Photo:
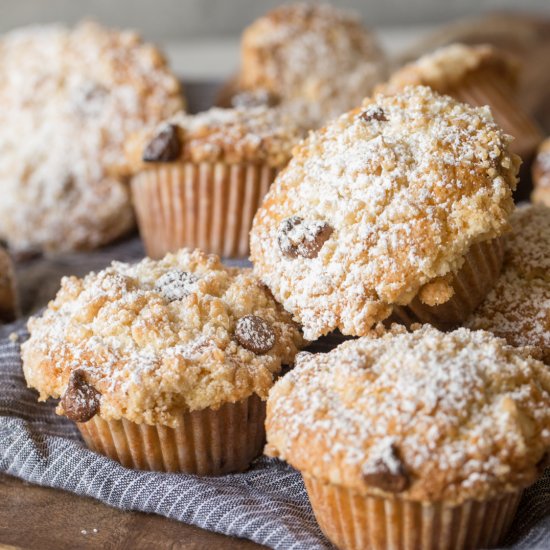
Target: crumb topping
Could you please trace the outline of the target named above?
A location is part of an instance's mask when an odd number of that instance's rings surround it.
[[[550,364],[550,207],[526,205],[518,208],[511,217],[513,232],[506,240],[506,249],[503,272],[495,286],[467,323],[471,328],[484,329],[504,338],[511,344],[517,346],[530,346],[541,352],[543,360]]]
[[[159,122],[183,108],[179,83],[156,48],[143,42],[135,32],[110,30],[91,22],[83,22],[71,30],[60,26],[32,27],[7,34],[0,41],[0,183],[2,190],[0,209],[0,237],[8,241],[11,247],[22,250],[42,249],[54,251],[96,247],[115,238],[133,226],[133,218],[128,188],[125,181],[124,144],[128,135],[146,126]]]
[[[317,127],[324,121],[332,118],[360,104],[361,100],[370,92],[375,84],[384,78],[384,57],[374,35],[366,30],[356,14],[337,9],[329,5],[311,5],[300,3],[279,7],[257,20],[244,31],[241,48],[241,71],[238,84],[244,90],[264,90],[281,98],[287,107],[312,127]]]
[[[180,412],[213,408],[257,394],[264,400],[282,364],[292,364],[302,340],[300,331],[263,285],[254,277],[250,270],[224,267],[218,257],[196,251],[182,250],[159,261],[147,259],[132,265],[115,262],[104,271],[79,279],[75,277],[63,278],[61,290],[42,316],[29,320],[30,338],[22,347],[24,373],[28,384],[40,392],[40,399],[63,397],[69,390],[76,395],[90,394],[90,386],[100,394],[99,413],[104,420],[124,418],[140,423],[172,425]],[[269,334],[259,331],[246,320],[252,315],[269,328]],[[238,323],[253,346],[243,346],[235,335]],[[75,389],[68,385],[74,371],[78,371],[80,385]],[[84,405],[78,402],[71,408],[81,414]],[[65,415],[63,400],[58,410]]]
[[[510,55],[490,45],[475,45],[451,44],[421,57],[417,60],[399,69],[392,74],[388,82],[377,87],[376,91],[389,94],[397,93],[405,87],[411,85],[419,85],[428,86],[441,93],[446,93],[470,74],[480,70],[486,71],[490,69],[498,73],[500,77],[515,85],[518,78],[518,65]]]
[[[550,449],[550,373],[545,365],[487,332],[459,329],[451,333],[443,333],[426,325],[412,333],[396,328],[381,337],[366,337],[346,342],[327,354],[300,356],[296,368],[275,384],[269,396],[267,419],[268,452],[285,460],[305,474],[335,484],[356,489],[362,493],[392,492],[407,500],[460,502],[469,499],[482,499],[530,485],[538,477],[537,465]]]
[[[274,167],[282,167],[289,161],[293,146],[304,136],[304,130],[283,110],[260,105],[252,108],[242,107],[231,109],[212,108],[207,111],[194,115],[180,113],[155,129],[135,138],[128,146],[127,154],[136,171],[147,167],[144,151],[150,150],[159,136],[166,135],[168,128],[174,128],[178,135],[179,151],[170,159],[157,159],[157,162],[216,162],[221,161],[232,164],[243,162],[265,162]]]
[[[255,271],[272,291],[276,299],[303,324],[305,337],[312,340],[337,328],[345,335],[364,335],[375,322],[389,316],[393,304],[408,304],[426,283],[459,269],[471,245],[498,236],[507,229],[519,159],[507,150],[511,139],[494,123],[488,108],[474,108],[438,94],[425,87],[412,87],[393,97],[380,95],[365,101],[362,108],[347,113],[297,146],[289,166],[280,173],[256,215],[251,235],[251,255]],[[315,243],[314,255],[288,254],[292,250],[299,252],[301,243]],[[366,121],[364,113],[379,113]]]

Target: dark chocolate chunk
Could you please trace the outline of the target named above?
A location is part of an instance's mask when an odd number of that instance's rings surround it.
[[[77,369],[71,373],[67,387],[61,399],[61,403],[65,414],[69,419],[79,423],[86,422],[99,413],[101,394],[90,384],[86,380],[83,369]]]
[[[143,154],[143,162],[170,162],[175,160],[179,157],[181,150],[181,143],[178,132],[177,126],[170,124],[161,130],[149,143],[146,147]]]
[[[235,328],[235,337],[239,344],[245,348],[257,354],[263,354],[272,349],[275,344],[276,336],[272,326],[262,318],[255,315],[248,315],[239,319]]]
[[[289,258],[294,258],[301,257],[309,259],[316,258],[324,244],[330,237],[333,231],[332,227],[324,221],[305,221],[301,218],[297,216],[293,216],[284,220],[279,227],[278,243],[280,249],[285,256]]]
[[[363,480],[369,485],[387,492],[398,493],[407,489],[409,485],[409,478],[404,465],[400,458],[396,446],[392,444],[387,450],[382,457],[378,458],[363,474]]]
[[[362,120],[366,122],[370,122],[374,120],[381,122],[386,122],[388,120],[383,109],[377,106],[371,106],[359,115]]]

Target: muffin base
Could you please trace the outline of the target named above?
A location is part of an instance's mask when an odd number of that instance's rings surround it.
[[[139,228],[148,255],[152,258],[161,258],[168,252],[172,252],[184,247],[201,249],[206,252],[234,258],[246,258],[249,253],[249,234],[254,216],[277,173],[277,169],[265,165],[247,164],[201,163],[179,163],[158,166],[136,175],[132,180],[131,187]]]
[[[504,251],[502,239],[494,239],[473,245],[466,256],[463,266],[452,278],[451,285],[454,290],[453,296],[445,303],[434,306],[423,304],[417,296],[408,306],[395,306],[389,321],[399,322],[409,326],[414,323],[428,323],[442,330],[451,330],[466,320],[469,316],[480,304],[494,285],[500,274],[502,266]]]
[[[208,409],[180,414],[175,428],[158,425],[138,424],[124,419],[105,421],[97,415],[87,422],[77,425],[88,447],[92,450],[120,462],[123,466],[136,469],[170,472],[183,472],[200,475],[219,475],[246,470],[253,459],[260,455],[265,441],[265,402],[255,395],[236,403],[228,403],[216,410]]]
[[[354,491],[304,476],[305,485],[317,520],[323,532],[338,548],[348,550],[381,550],[398,549],[402,550],[469,549],[495,546],[502,540],[511,525],[523,491],[505,494],[501,497],[484,502],[468,501],[460,505],[431,504],[358,494]]]

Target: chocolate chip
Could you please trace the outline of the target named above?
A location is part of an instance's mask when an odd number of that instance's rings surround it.
[[[285,256],[289,258],[296,258],[300,256],[309,259],[316,258],[324,244],[330,237],[333,231],[332,227],[324,221],[313,221],[307,222],[297,216],[293,216],[284,220],[279,227],[278,243],[280,249]]]
[[[142,157],[144,162],[170,162],[175,160],[179,157],[181,150],[181,143],[178,132],[177,126],[170,124],[158,133],[149,143],[145,149]]]
[[[374,120],[382,122],[388,121],[382,108],[378,106],[371,106],[359,115],[362,120],[366,122],[370,122]]]
[[[101,394],[90,384],[86,381],[84,371],[80,368],[71,373],[67,387],[61,399],[61,403],[65,414],[69,419],[79,423],[86,422],[99,413]]]
[[[195,284],[198,279],[194,274],[180,270],[175,269],[166,272],[159,278],[154,288],[165,297],[170,302],[181,300],[187,296],[195,290]]]
[[[239,344],[245,348],[257,354],[263,354],[272,349],[275,344],[276,336],[272,326],[262,318],[255,315],[248,315],[239,319],[236,324],[235,331],[235,337]]]
[[[369,485],[380,489],[384,491],[395,493],[401,492],[407,489],[409,485],[409,479],[404,465],[399,457],[398,451],[395,445],[391,444],[385,451],[382,456],[374,461],[372,465],[365,469],[363,473],[363,480]]]

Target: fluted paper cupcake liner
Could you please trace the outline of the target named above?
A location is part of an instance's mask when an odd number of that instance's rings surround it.
[[[501,272],[504,252],[502,240],[498,239],[478,243],[473,245],[466,256],[462,267],[453,277],[451,284],[454,290],[453,296],[445,303],[434,306],[423,304],[417,296],[408,306],[395,306],[390,321],[400,322],[408,326],[413,323],[428,323],[442,330],[448,330],[454,328],[466,320],[469,316],[480,304],[495,284]]]
[[[159,425],[138,424],[127,420],[104,420],[97,415],[87,422],[77,425],[88,447],[92,450],[116,460],[126,467],[144,470],[172,472],[184,472],[200,475],[219,475],[246,470],[253,459],[260,455],[265,441],[265,403],[255,395],[239,402],[226,404],[217,410],[208,409],[180,414],[176,428]]]
[[[402,500],[398,498],[387,498],[361,495],[351,490],[304,476],[304,481],[315,516],[323,532],[338,548],[346,550],[425,550],[448,549],[456,550],[491,547],[497,545],[507,533],[516,512],[521,496],[521,491],[507,494],[485,502],[471,500],[459,505],[451,505],[443,503],[425,503]]]
[[[249,252],[249,234],[254,216],[277,173],[276,169],[265,165],[212,163],[174,163],[155,167],[138,174],[132,179],[132,193],[140,231],[148,255],[153,258],[161,258],[167,253],[184,247],[197,248],[226,257],[245,258]]]

